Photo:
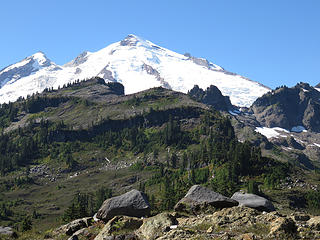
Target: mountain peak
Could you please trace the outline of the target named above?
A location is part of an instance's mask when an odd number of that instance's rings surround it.
[[[130,38],[141,39],[141,37],[139,37],[136,35],[132,34],[128,34],[126,38]]]
[[[28,57],[27,57],[20,61],[5,68],[0,71],[0,88],[1,88],[8,83],[8,84],[12,84],[16,82],[16,81],[20,79],[31,75],[43,68],[45,68],[55,64],[51,62],[51,60],[47,58],[43,52],[39,51],[32,55]]]
[[[122,46],[137,46],[139,42],[140,43],[143,45],[149,45],[149,42],[146,40],[133,34],[128,34],[126,38],[121,41],[120,44]]]
[[[30,56],[30,57],[35,58],[47,58],[44,52],[40,51],[37,52]]]
[[[29,57],[26,58],[32,60],[38,65],[39,65],[39,67],[49,66],[51,63],[50,59],[48,59],[46,55],[41,51],[39,51]]]
[[[222,68],[202,58],[188,57],[157,45],[151,42],[133,34],[129,34],[121,41],[110,45],[96,52],[85,52],[81,54],[76,58],[63,66],[59,66],[49,60],[43,52],[38,52],[18,63],[9,66],[4,71],[0,72],[0,103],[3,102],[13,101],[20,96],[27,96],[37,91],[40,92],[49,87],[57,88],[73,81],[86,79],[98,76],[108,81],[120,82],[125,86],[126,94],[134,93],[154,87],[162,86],[185,93],[189,90],[197,83],[203,90],[212,85],[217,86],[223,95],[230,96],[231,103],[237,106],[245,106],[249,107],[254,100],[270,90],[256,82],[251,81],[239,75],[227,72]]]

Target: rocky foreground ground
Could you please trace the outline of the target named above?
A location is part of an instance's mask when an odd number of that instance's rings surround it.
[[[268,239],[320,239],[320,216],[312,216],[302,213],[295,213],[288,216],[282,215],[276,211],[267,213],[246,207],[237,206],[230,208],[225,208],[210,214],[204,213],[196,216],[188,215],[182,215],[176,212],[165,212],[149,218],[140,218],[124,216],[116,216],[106,223],[99,221],[95,222],[93,218],[78,219],[48,234],[46,239],[67,239],[71,240],[82,239],[107,240],[152,239],[233,239],[241,240]]]
[[[150,215],[150,206],[144,193],[136,190],[132,190],[122,195],[107,199],[93,218],[89,217],[75,220],[54,230],[47,232],[43,238],[49,240],[124,240],[183,239],[232,239],[237,240],[282,239],[320,239],[320,216],[314,216],[300,212],[296,212],[285,215],[278,212],[270,201],[258,195],[238,192],[229,198],[199,185],[193,185],[188,192],[176,205],[173,211],[163,212],[154,216]],[[11,230],[6,228],[7,235]]]
[[[149,240],[158,239],[240,239],[246,240],[261,239],[320,239],[320,216],[313,216],[303,213],[293,213],[289,215],[283,215],[276,211],[271,201],[257,195],[237,192],[230,198],[224,196],[200,185],[193,185],[188,192],[176,205],[173,212],[165,212],[149,217],[141,217],[150,215],[150,206],[144,194],[136,189],[116,197],[106,200],[93,218],[78,219],[59,228],[47,235],[47,239],[62,239],[68,235],[70,240],[86,239],[103,240],[114,240],[145,239]]]

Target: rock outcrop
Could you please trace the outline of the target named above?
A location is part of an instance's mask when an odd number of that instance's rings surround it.
[[[76,91],[64,91],[62,88],[61,90],[56,92],[56,94],[62,94],[63,96],[70,97],[79,97],[86,100],[94,102],[104,102],[108,101],[113,98],[124,95],[124,87],[121,83],[115,82],[110,82],[106,83],[104,79],[98,77],[94,77],[85,81],[77,82],[72,84],[70,89],[74,88],[78,88],[77,89]]]
[[[228,96],[223,96],[221,92],[216,86],[212,85],[205,90],[205,91],[197,86],[199,85],[195,85],[189,92],[188,90],[188,95],[200,102],[206,104],[213,106],[215,109],[220,110],[227,111],[233,108],[230,100]]]
[[[209,189],[201,186],[199,185],[193,185],[189,190],[185,196],[178,202],[174,208],[177,211],[183,211],[187,212],[194,213],[198,212],[202,210],[206,210],[210,208],[210,207],[219,208],[223,208],[237,206],[238,202],[234,200],[224,196]]]
[[[150,214],[150,206],[146,197],[144,193],[134,189],[122,195],[108,199],[106,200],[98,211],[96,215],[97,218],[104,221],[107,221],[118,215],[122,215],[134,217],[141,217],[146,216]]]
[[[1,240],[3,235],[5,237],[16,238],[17,236],[17,235],[14,230],[10,227],[4,227],[0,226],[0,238]]]
[[[290,130],[296,128],[299,126],[303,126],[308,130],[319,132],[320,130],[320,92],[306,83],[298,83],[294,88],[282,87],[268,93],[259,98],[252,104],[251,109],[257,120],[262,126],[269,127],[279,127]]]
[[[314,217],[310,219],[309,219],[307,223],[309,227],[315,230],[320,231],[320,216],[315,216],[317,217]]]
[[[163,232],[171,231],[170,230],[172,227],[177,225],[178,223],[175,217],[168,213],[162,213],[150,218],[144,219],[143,223],[138,232],[138,234],[141,238],[142,239],[151,240],[156,239],[162,235],[163,235]]]
[[[92,222],[93,222],[93,218],[92,217],[89,217],[85,218],[77,219],[73,221],[58,228],[55,232],[58,233],[62,233],[71,236],[76,232],[81,229],[86,228],[90,226],[91,226]]]
[[[144,220],[133,217],[121,216],[117,216],[108,221],[108,222],[103,228],[100,232],[95,238],[95,240],[115,239],[112,237],[115,235],[120,235],[124,236],[127,234],[127,238],[124,237],[124,239],[135,239],[139,239],[138,238],[133,232],[141,226]],[[129,235],[131,237],[129,238],[128,238]]]
[[[240,206],[244,206],[256,209],[262,211],[274,211],[275,209],[272,203],[267,199],[263,197],[259,196],[255,194],[251,194],[247,193],[235,192],[231,198],[232,199],[238,201]]]
[[[297,227],[294,221],[290,218],[282,217],[278,217],[278,218],[271,222],[269,236],[277,236],[283,234],[283,233],[287,235],[294,235],[297,231]]]

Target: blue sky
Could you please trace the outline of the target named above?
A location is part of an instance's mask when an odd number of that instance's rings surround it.
[[[320,66],[320,1],[316,0],[185,0],[164,0],[160,1],[146,0],[124,0],[120,1],[112,0],[63,0],[54,0],[50,1],[36,0],[23,1],[19,0],[1,1],[0,28],[0,69],[8,65],[16,62],[38,51],[42,51],[53,61],[59,64],[63,64],[69,61],[85,50],[96,51],[114,42],[119,41],[127,35],[132,33],[149,40],[161,46],[183,54],[189,52],[194,56],[206,58],[230,71],[235,72],[273,88],[280,85],[292,86],[301,81],[314,85],[320,82],[319,72]]]

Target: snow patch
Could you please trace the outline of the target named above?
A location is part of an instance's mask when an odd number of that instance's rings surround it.
[[[281,133],[286,132],[284,133],[288,133],[290,132],[285,129],[277,127],[272,128],[264,127],[258,127],[254,130],[257,132],[258,132],[263,135],[269,139],[270,138],[278,138],[279,136],[282,137],[286,137],[285,135],[281,135]]]

